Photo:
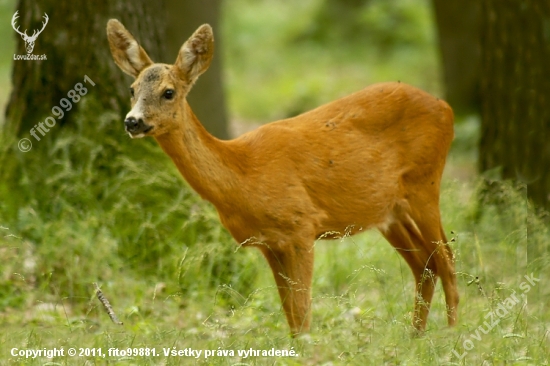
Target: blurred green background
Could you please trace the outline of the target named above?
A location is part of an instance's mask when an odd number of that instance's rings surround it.
[[[543,281],[529,293],[529,302],[515,307],[497,328],[478,341],[465,360],[458,359],[451,351],[464,352],[463,343],[485,320],[486,315],[515,290],[529,273],[548,279],[548,228],[527,201],[525,186],[505,183],[498,186],[496,198],[484,199],[485,182],[477,173],[480,116],[461,112],[456,121],[456,136],[445,172],[441,198],[443,225],[453,238],[461,297],[459,327],[447,330],[442,292],[438,286],[425,337],[410,337],[410,317],[414,287],[409,268],[377,232],[316,244],[312,335],[290,340],[272,275],[259,251],[240,249],[219,222],[216,211],[187,187],[170,161],[152,140],[129,141],[123,132],[120,115],[104,106],[91,91],[78,106],[79,110],[71,125],[55,128],[27,154],[5,152],[11,147],[3,146],[0,188],[0,358],[8,363],[26,363],[9,355],[10,348],[77,347],[156,347],[248,349],[295,348],[302,355],[297,359],[240,358],[201,360],[199,364],[228,364],[242,361],[251,364],[331,365],[336,364],[452,364],[513,363],[548,364],[549,292]],[[353,12],[347,27],[327,26],[334,14],[323,11],[324,1],[227,0],[222,3],[220,23],[222,72],[230,134],[234,136],[270,121],[295,115],[379,81],[401,80],[441,97],[445,95],[432,1],[422,0],[373,0]],[[8,100],[16,35],[10,25],[16,2],[0,0],[0,106],[3,110]],[[94,295],[92,283],[98,282],[125,326],[112,325]],[[115,361],[136,364],[187,364],[183,359],[134,357]],[[77,359],[34,360],[73,364]],[[100,358],[88,357],[88,362],[105,362]]]

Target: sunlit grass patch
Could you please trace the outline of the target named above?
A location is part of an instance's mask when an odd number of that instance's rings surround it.
[[[240,248],[230,242],[212,243],[203,246],[181,247],[168,253],[164,261],[177,263],[172,274],[164,273],[162,267],[145,275],[140,275],[104,246],[100,254],[112,258],[92,261],[96,269],[74,264],[74,255],[62,259],[62,253],[75,250],[80,242],[105,240],[91,229],[82,229],[82,222],[96,221],[82,216],[64,220],[65,226],[79,228],[80,240],[69,239],[73,234],[66,229],[50,230],[64,241],[65,247],[53,246],[39,258],[28,246],[34,244],[21,237],[3,235],[2,260],[14,264],[3,272],[4,283],[11,289],[2,293],[4,308],[1,313],[3,332],[0,338],[0,347],[5,358],[12,347],[68,347],[72,345],[107,348],[138,347],[212,349],[295,349],[300,358],[278,359],[282,363],[314,365],[327,362],[354,364],[384,363],[433,364],[468,364],[485,360],[498,363],[523,360],[540,364],[547,362],[549,313],[545,305],[549,293],[544,284],[548,271],[548,257],[518,263],[518,257],[525,221],[518,213],[525,213],[525,208],[513,187],[506,188],[502,209],[496,212],[490,207],[484,209],[478,221],[471,220],[476,186],[449,180],[442,190],[443,219],[455,250],[461,298],[458,327],[447,330],[443,293],[438,285],[426,333],[415,338],[411,325],[414,285],[409,268],[385,240],[375,232],[338,240],[317,242],[312,311],[313,317],[311,334],[294,339],[289,338],[286,321],[270,271],[259,251]],[[235,288],[228,282],[213,281],[212,267],[204,266],[205,256],[244,257],[244,265],[233,268],[235,282],[253,276],[247,287]],[[518,297],[522,294],[521,282],[531,273],[540,280],[526,295],[526,300],[513,306],[486,334],[478,330],[492,312],[515,291]],[[96,299],[91,284],[98,281],[124,325],[113,324]],[[33,280],[45,274],[39,262],[46,261],[65,263],[66,271],[56,275],[67,280],[54,283],[55,273],[47,283]],[[251,357],[245,360],[234,357],[212,357],[198,360],[202,364],[226,364],[230,362],[247,362],[253,364],[272,364],[273,358]],[[134,364],[156,363],[179,364],[188,360],[160,357],[129,357]],[[71,296],[71,283],[80,283],[82,287],[80,297]],[[532,233],[535,242],[546,240],[547,233],[543,230]],[[181,276],[194,285],[182,287]],[[38,263],[29,267],[22,264],[30,259]],[[13,276],[16,267],[27,270]],[[110,264],[115,259],[120,267]]]

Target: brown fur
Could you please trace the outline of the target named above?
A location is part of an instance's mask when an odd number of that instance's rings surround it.
[[[195,117],[185,98],[198,76],[208,68],[213,52],[213,37],[209,25],[201,26],[183,46],[174,65],[150,64],[146,53],[143,60],[132,60],[124,51],[124,45],[135,40],[117,20],[110,20],[107,27],[114,60],[126,73],[134,74],[136,64],[147,64],[135,77],[131,116],[138,101],[145,122],[153,128],[146,134],[154,137],[192,187],[218,210],[221,221],[239,244],[260,248],[273,272],[291,331],[295,334],[309,330],[314,241],[328,233],[353,233],[377,227],[411,267],[416,283],[415,307],[413,325],[421,331],[425,327],[437,277],[441,277],[447,305],[449,325],[454,325],[457,319],[458,293],[452,253],[441,225],[439,207],[440,182],[446,158],[453,136],[453,113],[447,104],[420,90],[401,83],[385,83],[377,84],[293,118],[267,124],[234,140],[222,141],[211,136]],[[176,90],[174,100],[164,100],[160,97],[167,88]],[[129,39],[121,42],[121,33]]]

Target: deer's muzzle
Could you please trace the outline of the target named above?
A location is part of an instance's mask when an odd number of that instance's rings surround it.
[[[147,125],[143,120],[142,118],[137,119],[134,117],[129,117],[124,120],[125,127],[125,131],[127,132],[133,137],[137,135],[144,134],[151,130],[152,126]]]

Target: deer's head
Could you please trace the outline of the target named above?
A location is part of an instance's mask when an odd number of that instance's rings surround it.
[[[39,31],[34,30],[32,35],[30,36],[27,35],[27,29],[23,32],[19,31],[19,26],[16,27],[16,21],[19,16],[17,10],[12,19],[11,23],[14,30],[19,34],[20,34],[25,43],[26,52],[29,54],[33,51],[36,40],[38,36],[44,29],[47,24],[49,19],[47,14],[45,13],[43,17],[45,22],[42,22],[43,26]]]
[[[118,20],[110,19],[107,25],[107,33],[111,52],[115,62],[123,72],[134,77],[135,81],[130,85],[131,103],[132,108],[126,116],[125,122],[125,129],[132,138],[138,138],[146,136],[158,136],[169,132],[181,124],[188,112],[185,109],[187,104],[185,99],[198,77],[209,67],[213,54],[213,33],[211,27],[206,24],[199,27],[180,49],[175,63],[171,65],[153,62],[131,34]]]

